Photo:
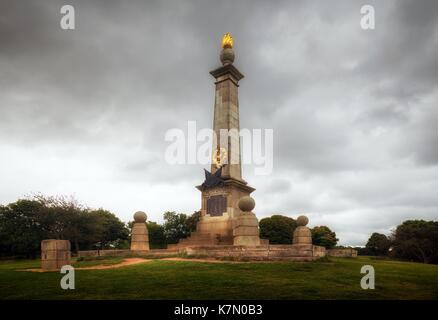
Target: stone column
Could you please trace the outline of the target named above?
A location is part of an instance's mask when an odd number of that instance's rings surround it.
[[[312,237],[310,229],[305,225],[307,225],[309,220],[306,216],[299,216],[297,219],[297,223],[298,227],[295,230],[293,234],[293,244],[312,244]]]
[[[233,245],[233,225],[235,216],[241,212],[237,205],[238,199],[251,194],[255,189],[251,187],[242,179],[241,164],[240,136],[238,90],[239,81],[244,77],[233,64],[235,56],[232,36],[227,33],[222,40],[222,49],[220,55],[221,66],[210,72],[215,79],[215,97],[213,127],[217,140],[221,138],[221,130],[227,132],[221,141],[213,141],[212,152],[211,172],[206,171],[204,183],[196,187],[202,192],[201,199],[201,217],[196,232],[217,239],[218,244]]]
[[[231,44],[223,48],[220,57],[223,66],[209,72],[216,80],[215,85],[216,86],[215,99],[213,129],[216,134],[217,139],[217,143],[213,145],[212,159],[223,158],[220,164],[224,163],[224,159],[226,159],[226,164],[222,169],[222,177],[227,178],[233,178],[239,180],[242,178],[241,171],[241,159],[239,129],[240,131],[239,118],[238,89],[238,83],[244,76],[240,72],[233,64],[235,55]],[[220,142],[220,133],[221,129],[225,129],[232,133]],[[219,165],[214,159],[211,168],[211,172],[213,173],[218,169]]]
[[[132,228],[131,237],[131,251],[145,251],[150,250],[149,243],[148,229],[146,224],[147,216],[144,212],[139,211],[134,214],[134,224]]]
[[[71,252],[71,248],[70,241],[66,240],[47,239],[41,241],[41,269],[48,271],[53,271],[60,270],[62,266],[66,265],[70,265]]]
[[[250,212],[255,208],[255,203],[254,199],[248,196],[246,196],[239,199],[238,206],[241,211],[237,216],[234,222],[233,235],[233,245],[250,246],[260,246],[259,228],[258,221],[254,213]]]

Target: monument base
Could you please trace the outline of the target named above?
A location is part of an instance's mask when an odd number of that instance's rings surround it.
[[[225,177],[223,180],[223,185],[208,188],[204,189],[202,185],[197,187],[201,192],[201,216],[196,229],[189,237],[180,240],[177,244],[168,246],[171,248],[181,248],[189,246],[230,245],[235,244],[234,237],[242,235],[257,236],[253,230],[249,235],[245,233],[243,228],[240,230],[243,234],[234,234],[234,230],[239,216],[245,213],[236,205],[241,198],[249,195],[255,189],[247,185],[245,181],[233,178]],[[247,239],[251,245],[258,245],[261,243]],[[256,227],[258,232],[258,223],[254,215],[256,226],[254,222],[250,225]]]
[[[48,239],[46,240],[42,240],[41,245],[41,267],[43,270],[52,271],[59,270],[65,265],[70,265],[71,253],[71,248],[70,241],[66,240]]]
[[[155,258],[157,259],[169,257],[177,257],[182,255],[193,258],[197,258],[202,257],[206,259],[217,260],[255,261],[294,261],[298,262],[313,261],[326,256],[326,248],[313,245],[270,245],[248,246],[224,245],[215,245],[201,246],[203,245],[169,249],[155,249],[144,251],[137,251],[136,254],[149,258]],[[89,251],[79,251],[78,256],[83,257],[116,256],[129,257],[133,252],[129,250],[93,250]]]
[[[312,245],[265,245],[255,246],[217,245],[215,246],[195,246],[183,248],[181,251],[190,257],[202,256],[208,258],[227,260],[248,261],[311,261],[316,260],[326,255],[326,251],[324,247]]]
[[[132,229],[131,244],[131,248],[130,246],[131,251],[146,251],[150,249],[149,246],[149,240],[148,231],[145,223],[143,222],[135,222]]]

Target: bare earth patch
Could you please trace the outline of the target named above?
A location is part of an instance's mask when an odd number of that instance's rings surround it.
[[[241,261],[234,261],[226,260],[208,259],[189,258],[170,257],[172,258],[164,258],[160,260],[175,261],[180,261],[195,262],[199,262],[218,263],[244,263]]]
[[[84,267],[78,267],[74,269],[77,270],[98,270],[113,269],[128,266],[130,265],[134,265],[151,261],[151,260],[139,258],[125,258],[121,263],[109,265],[99,265]],[[42,272],[52,272],[54,271],[49,271],[40,268],[36,269],[32,269],[18,270],[19,271]]]

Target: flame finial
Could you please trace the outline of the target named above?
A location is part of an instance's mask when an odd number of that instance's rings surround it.
[[[228,48],[233,48],[233,38],[230,33],[225,33],[222,39],[222,47],[223,49]]]

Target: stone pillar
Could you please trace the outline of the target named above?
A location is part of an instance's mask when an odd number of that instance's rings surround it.
[[[250,212],[255,208],[255,201],[250,196],[246,196],[239,199],[238,206],[241,211],[237,216],[234,222],[233,235],[233,245],[250,246],[260,246],[259,228],[258,221],[254,213]]]
[[[70,264],[71,252],[71,248],[70,241],[66,240],[47,239],[41,241],[41,269],[48,271],[53,271],[60,270],[62,266]]]
[[[148,229],[146,224],[147,216],[144,212],[139,211],[134,214],[134,224],[132,228],[131,237],[131,251],[145,251],[150,250],[149,243]]]
[[[215,96],[213,129],[218,139],[221,139],[220,134],[222,130],[228,133],[221,141],[213,141],[212,154],[211,173],[206,170],[204,183],[196,187],[202,192],[201,199],[201,217],[196,232],[217,239],[218,244],[225,245],[232,245],[234,240],[233,231],[235,217],[242,212],[237,205],[239,199],[252,193],[255,189],[250,186],[242,179],[241,163],[240,136],[238,91],[239,81],[245,76],[233,65],[235,56],[231,34],[224,34],[220,56],[221,66],[210,72],[215,80]]]
[[[233,64],[235,56],[232,41],[231,42],[223,43],[220,58],[223,65],[209,73],[215,78],[215,99],[213,129],[217,138],[217,143],[213,147],[213,162],[211,166],[211,172],[214,173],[218,168],[222,166],[222,177],[240,180],[242,179],[241,168],[240,138],[239,133],[240,126],[239,121],[238,83],[244,76]],[[227,130],[230,134],[221,140],[221,129]],[[228,33],[224,37],[233,38]]]
[[[297,225],[298,225],[293,234],[293,244],[312,244],[312,237],[310,229],[305,225],[307,225],[309,220],[306,216],[299,216],[297,219]]]

